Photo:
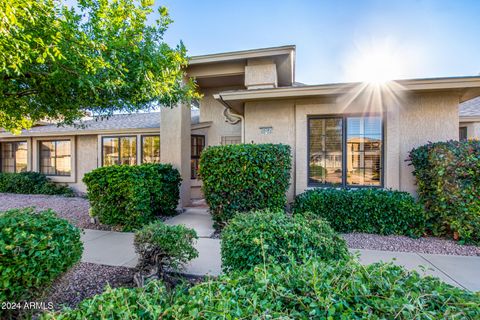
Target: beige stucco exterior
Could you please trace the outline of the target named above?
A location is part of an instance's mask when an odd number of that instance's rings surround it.
[[[51,177],[55,181],[68,184],[81,193],[86,191],[82,181],[84,174],[102,165],[101,152],[102,137],[127,135],[137,137],[137,159],[141,158],[141,136],[149,134],[160,134],[161,162],[172,163],[181,173],[183,179],[180,206],[188,206],[191,200],[202,197],[200,180],[191,179],[190,161],[191,149],[191,135],[201,135],[205,137],[205,146],[219,145],[228,141],[251,143],[281,143],[289,145],[292,151],[291,183],[287,195],[290,202],[294,196],[308,189],[308,119],[313,116],[346,115],[358,116],[372,114],[381,116],[383,128],[383,187],[407,191],[415,194],[415,183],[406,159],[411,149],[431,141],[442,141],[459,138],[459,124],[458,107],[460,102],[480,95],[480,77],[429,79],[395,81],[382,86],[354,83],[308,86],[295,84],[295,46],[279,47],[194,57],[187,71],[189,76],[195,77],[203,97],[199,102],[199,123],[191,124],[190,109],[186,106],[162,110],[158,128],[86,131],[64,134],[54,132],[36,135],[25,132],[19,137],[0,132],[0,142],[17,140],[28,141],[28,170],[38,170],[38,143],[43,139],[70,139],[72,147],[72,175],[68,177]],[[480,135],[480,125],[471,121],[464,123],[470,132]]]

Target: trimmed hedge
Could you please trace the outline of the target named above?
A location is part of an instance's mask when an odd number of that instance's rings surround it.
[[[179,199],[179,192],[181,177],[178,171],[169,164],[144,164],[131,166],[127,165],[100,167],[84,175],[83,181],[87,187],[87,195],[91,205],[91,215],[98,218],[100,222],[109,225],[121,226],[125,230],[132,230],[152,221],[155,215],[171,215],[175,212]]]
[[[395,234],[416,237],[423,235],[425,222],[425,212],[421,205],[416,203],[414,198],[407,192],[377,189],[336,189],[330,188],[322,189],[318,188],[306,191],[296,197],[293,207],[294,214],[301,214],[309,212],[330,222],[333,229],[338,232],[361,232],[385,235]]]
[[[73,196],[74,194],[72,190],[68,187],[51,182],[44,174],[37,172],[22,172],[20,173],[0,173],[0,192],[23,194],[37,194],[56,195]]]
[[[354,261],[342,260],[328,263],[312,259],[305,264],[270,265],[266,268],[258,267],[247,272],[237,272],[220,276],[218,279],[211,279],[190,288],[180,286],[169,292],[160,281],[152,281],[145,288],[129,289],[109,289],[103,294],[81,302],[77,309],[43,315],[43,319],[226,319],[478,319],[480,315],[480,295],[448,285],[435,278],[421,278],[417,272],[409,272],[398,266],[380,263],[364,266]]]
[[[222,232],[221,251],[223,271],[250,269],[259,264],[266,263],[284,263],[294,259],[301,262],[304,258],[318,257],[324,260],[333,260],[342,259],[348,257],[348,252],[345,240],[333,231],[328,222],[321,219],[312,219],[299,215],[294,217],[288,216],[283,212],[258,211],[239,215],[232,219]]]
[[[428,230],[435,235],[444,235],[458,237],[463,242],[480,243],[480,141],[449,141],[443,142],[430,143],[410,151],[409,160],[414,167],[413,173],[416,178],[419,198],[426,208],[428,216],[427,225]]]
[[[247,212],[253,210],[269,209],[274,210],[283,210],[286,204],[286,194],[290,182],[291,155],[289,146],[280,144],[241,144],[239,145],[215,146],[206,148],[202,153],[200,161],[200,175],[203,182],[203,193],[208,204],[217,228],[221,228],[238,212]]]
[[[7,302],[14,302],[29,301],[43,291],[59,276],[80,260],[84,248],[80,239],[80,230],[72,225],[66,220],[58,218],[54,212],[50,210],[37,213],[31,208],[0,212],[0,301]]]
[[[198,252],[193,245],[198,236],[195,230],[186,227],[182,225],[171,226],[167,225],[162,222],[154,222],[144,227],[135,233],[134,240],[135,251],[139,256],[139,260],[137,268],[139,272],[136,277],[137,285],[143,285],[146,279],[144,279],[145,273],[159,279],[164,278],[165,271],[177,271],[185,264],[198,256]]]

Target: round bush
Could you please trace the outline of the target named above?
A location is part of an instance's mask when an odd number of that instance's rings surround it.
[[[36,214],[32,208],[26,209],[5,211],[0,213],[0,301],[18,302],[31,299],[51,284],[51,282],[81,259],[83,248],[80,238],[80,230],[72,225],[66,220],[58,218],[53,211],[47,210]]]
[[[311,213],[330,222],[333,229],[338,232],[361,232],[385,235],[395,234],[416,237],[420,236],[424,233],[426,216],[424,209],[409,193],[391,190],[373,189],[345,189],[320,188],[307,191],[297,196],[292,209],[295,214]]]
[[[199,173],[203,182],[202,189],[215,223],[215,228],[222,228],[236,213],[263,209],[284,210],[287,200],[286,195],[290,182],[291,157],[290,146],[279,144],[240,144],[236,145],[216,146],[206,148],[202,153],[200,161],[200,169]]]
[[[143,289],[110,289],[102,295],[83,301],[76,310],[68,310],[62,313],[51,313],[44,315],[44,319],[223,319],[402,319],[478,319],[480,315],[480,295],[453,287],[434,278],[421,278],[417,272],[409,272],[401,267],[382,263],[364,266],[355,261],[341,260],[334,262],[325,262],[313,259],[304,264],[275,264],[265,267],[258,267],[246,272],[236,272],[222,276],[217,279],[210,279],[189,289],[185,287],[178,287],[169,293],[159,281],[152,281]]]
[[[256,211],[246,214],[237,215],[225,228],[222,233],[221,247],[222,263],[224,271],[249,269],[261,263],[283,263],[294,259],[298,261],[308,257],[318,257],[325,260],[333,260],[347,257],[348,253],[347,247],[343,238],[336,234],[326,221],[319,219],[309,219],[303,216],[289,217],[284,212]]]

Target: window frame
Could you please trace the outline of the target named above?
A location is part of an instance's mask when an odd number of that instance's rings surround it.
[[[160,146],[160,156],[159,154],[160,160],[158,163],[162,162],[161,161],[161,139],[160,134],[141,134],[139,140],[140,138],[140,160],[139,162],[137,158],[137,164],[139,163],[143,164],[144,163],[152,163],[150,162],[146,162],[142,161],[144,160],[144,137],[157,137],[159,138]],[[103,154],[103,145],[102,147],[102,156]],[[103,161],[102,162],[103,164]]]
[[[101,143],[100,154],[101,152],[101,167],[105,167],[104,160],[104,154],[103,150],[104,144],[104,139],[109,138],[114,138],[118,140],[118,160],[120,163],[121,153],[121,146],[120,139],[123,138],[134,138],[135,140],[135,146],[136,150],[135,155],[135,164],[133,165],[138,165],[139,161],[138,156],[138,136],[136,135],[106,135],[100,137]],[[120,164],[114,164],[117,165],[122,165]]]
[[[72,166],[73,154],[73,145],[71,139],[42,139],[37,141],[38,149],[38,172],[42,173],[42,147],[42,142],[53,142],[55,145],[55,174],[47,174],[43,173],[47,176],[52,177],[64,177],[68,178],[73,176],[72,175],[74,170],[73,164]],[[67,175],[61,175],[56,173],[57,171],[57,149],[56,142],[69,142],[70,146],[70,173]]]
[[[29,159],[28,161],[29,155],[29,144],[27,140],[16,140],[14,141],[1,141],[0,144],[0,172],[6,172],[4,171],[3,170],[3,158],[4,160],[3,153],[3,149],[5,144],[13,144],[24,143],[26,144],[27,160],[27,166],[25,171],[28,171],[29,165]],[[14,151],[13,156],[14,163],[13,164],[13,173],[20,173],[18,172],[17,171],[17,161],[16,154]]]
[[[385,165],[385,123],[386,118],[383,113],[346,113],[344,114],[309,115],[307,117],[307,155],[306,159],[307,171],[307,188],[352,188],[350,189],[359,188],[377,188],[381,189],[384,188],[385,170],[384,163]],[[346,172],[347,162],[347,146],[348,118],[354,118],[359,117],[365,118],[368,117],[380,117],[381,121],[381,149],[380,147],[381,157],[380,165],[381,167],[380,174],[381,176],[379,185],[355,185],[347,184],[347,176]],[[330,119],[333,118],[342,118],[342,181],[341,185],[326,184],[318,183],[310,183],[310,129],[311,119]]]
[[[203,142],[202,153],[206,146],[206,136],[201,134],[191,134],[190,144],[190,148],[191,150],[193,146],[192,141],[193,143],[193,138],[199,138],[199,137],[203,138]],[[199,155],[194,156],[192,153],[190,156],[190,163],[192,163],[192,160],[199,160],[201,155],[201,151]],[[191,176],[191,180],[198,180],[198,176],[196,177],[193,176],[192,166],[191,168],[190,166]]]

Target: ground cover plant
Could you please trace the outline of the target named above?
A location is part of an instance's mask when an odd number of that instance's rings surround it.
[[[77,309],[56,313],[45,314],[42,319],[83,319],[87,318],[108,319],[128,318],[133,319],[277,319],[394,319],[476,319],[480,317],[480,295],[448,285],[435,278],[422,278],[415,272],[409,272],[397,265],[380,263],[364,266],[355,261],[341,260],[326,262],[311,258],[306,264],[298,264],[294,261],[286,264],[273,264],[257,267],[248,271],[230,273],[190,287],[181,286],[169,291],[160,281],[152,281],[143,288],[131,289],[109,289],[105,293],[82,302]]]
[[[419,199],[426,209],[427,213],[427,230],[436,236],[449,236],[464,242],[480,244],[480,141],[453,141],[430,143],[412,150],[408,159],[414,168],[413,173],[416,179]]]
[[[87,195],[91,205],[91,215],[98,218],[101,223],[109,225],[121,226],[125,230],[132,230],[150,222],[158,215],[174,215],[179,199],[179,190],[181,179],[179,172],[169,164],[143,164],[131,166],[127,165],[100,167],[84,175],[83,181],[87,187]]]
[[[217,228],[221,228],[238,212],[245,212],[260,209],[283,210],[287,202],[286,195],[290,181],[291,159],[291,151],[289,145],[277,144],[240,144],[238,145],[214,146],[206,148],[202,153],[200,161],[200,175],[203,182],[203,191]]]
[[[24,194],[37,194],[56,195],[73,196],[74,194],[71,188],[51,182],[44,174],[37,172],[6,173],[0,172],[0,192]]]
[[[349,189],[317,188],[304,192],[296,197],[292,208],[295,215],[307,213],[326,219],[337,232],[361,232],[385,235],[405,235],[413,237],[421,236],[424,232],[426,215],[423,208],[409,193],[391,190],[373,189]]]
[[[261,263],[285,263],[292,259],[299,261],[315,257],[327,260],[345,259],[348,255],[346,243],[330,226],[327,221],[313,217],[311,218],[301,215],[297,215],[293,217],[287,215],[282,211],[271,211],[266,210],[240,214],[233,218],[223,230],[221,245],[222,266],[225,271],[250,269]]]
[[[32,209],[18,209],[0,212],[0,302],[17,302],[30,301],[43,293],[53,281],[81,259],[83,248],[80,238],[80,229],[73,226],[65,220],[58,218],[53,211],[48,210],[37,213]]]

